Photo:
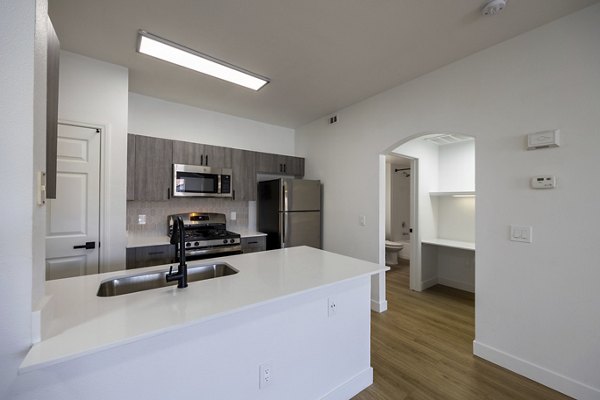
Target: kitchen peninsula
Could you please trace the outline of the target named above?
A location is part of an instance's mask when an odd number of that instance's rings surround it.
[[[35,398],[41,394],[48,399],[73,397],[73,393],[82,393],[78,398],[125,398],[133,396],[148,399],[176,398],[245,399],[347,399],[373,382],[370,364],[370,276],[386,270],[379,265],[307,247],[285,249],[219,258],[237,270],[238,274],[191,283],[186,289],[168,287],[112,297],[96,297],[99,284],[106,279],[126,275],[124,271],[65,279],[47,282],[47,294],[53,297],[54,317],[45,338],[33,346],[23,362],[15,399]],[[273,377],[259,389],[259,369],[267,365]],[[162,266],[139,269],[135,273],[166,268]],[[189,264],[207,264],[208,259]]]

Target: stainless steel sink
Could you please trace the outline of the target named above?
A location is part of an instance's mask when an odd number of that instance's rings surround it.
[[[167,282],[165,277],[168,271],[154,271],[141,274],[118,277],[104,281],[100,285],[96,296],[105,297],[116,296],[169,286],[176,285],[177,281]],[[192,282],[236,274],[239,271],[225,263],[212,263],[208,264],[188,266],[188,282]]]

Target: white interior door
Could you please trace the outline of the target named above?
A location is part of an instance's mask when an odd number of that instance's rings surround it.
[[[100,132],[94,128],[59,124],[58,129],[57,164],[57,198],[49,200],[47,204],[46,241],[46,276],[48,280],[95,273],[99,273],[100,189]]]

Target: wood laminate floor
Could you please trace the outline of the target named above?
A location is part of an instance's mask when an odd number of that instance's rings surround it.
[[[353,400],[411,400],[434,399],[478,400],[487,399],[527,400],[532,399],[549,400],[570,398],[521,376],[472,355],[472,343],[474,336],[474,294],[438,285],[423,292],[409,291],[409,265],[399,265],[387,272],[387,287],[388,311],[380,314],[372,313],[371,363],[374,369],[374,384],[357,395]]]

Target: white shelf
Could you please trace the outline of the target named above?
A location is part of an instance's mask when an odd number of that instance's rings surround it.
[[[467,242],[451,240],[435,238],[436,239],[432,239],[422,240],[420,243],[440,246],[460,249],[467,250],[475,250],[475,243],[471,242]]]
[[[453,192],[429,192],[430,196],[440,197],[444,196],[449,197],[469,197],[473,196],[473,198],[476,194],[476,192],[474,191],[457,191]]]

